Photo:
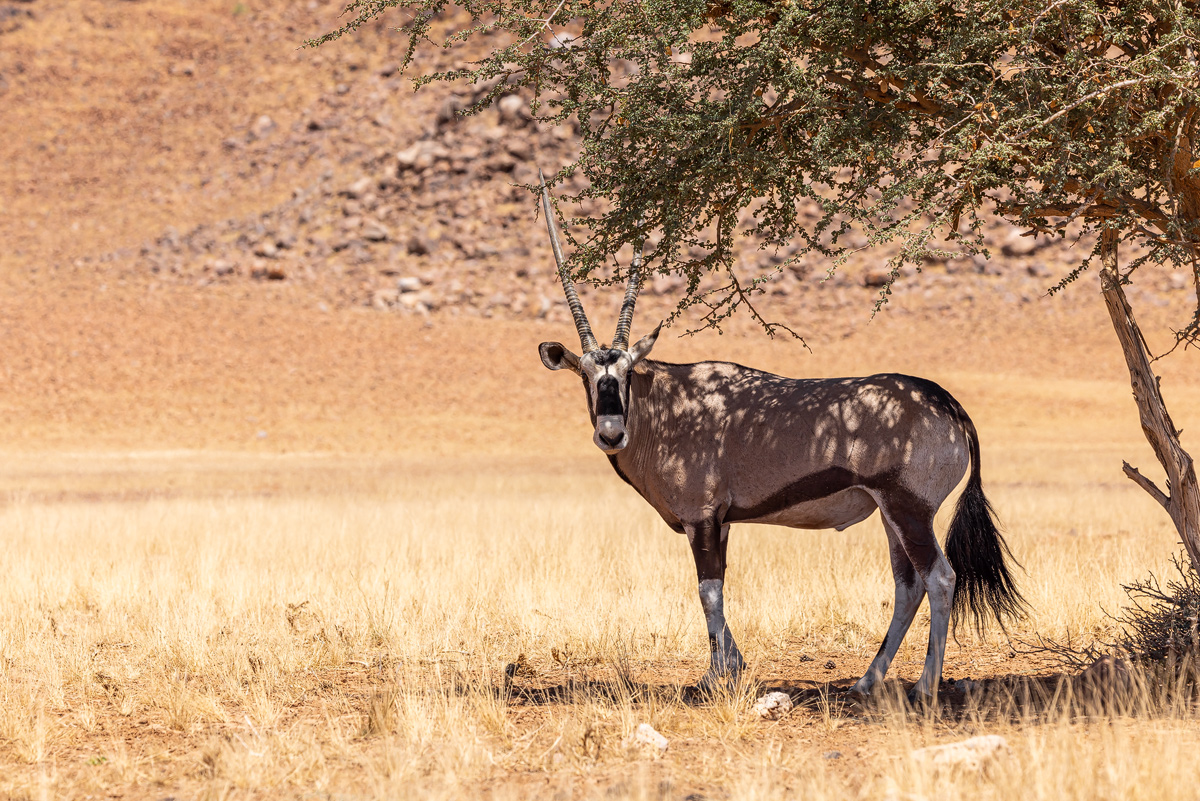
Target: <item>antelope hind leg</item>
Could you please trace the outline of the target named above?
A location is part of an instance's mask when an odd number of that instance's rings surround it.
[[[917,573],[902,544],[898,534],[884,517],[884,525],[888,538],[891,564],[895,585],[893,615],[884,639],[875,657],[865,673],[855,684],[850,692],[864,696],[869,695],[877,682],[884,678],[907,632],[926,593],[924,582]]]
[[[914,497],[900,498],[881,498],[880,508],[884,521],[897,535],[929,598],[930,614],[930,629],[928,650],[921,677],[909,693],[909,701],[923,703],[935,700],[940,681],[947,641],[956,576],[940,547],[933,528],[933,510]]]

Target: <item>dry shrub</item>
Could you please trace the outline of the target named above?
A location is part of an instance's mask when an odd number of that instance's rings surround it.
[[[1147,578],[1123,587],[1133,605],[1116,617],[1123,627],[1114,645],[1115,649],[1130,654],[1139,660],[1157,664],[1179,664],[1186,659],[1194,660],[1200,649],[1198,622],[1200,618],[1200,577],[1185,556],[1177,555],[1173,560],[1176,576],[1167,580],[1165,587],[1153,573]]]
[[[1160,711],[1195,695],[1200,688],[1200,577],[1184,554],[1176,554],[1171,560],[1175,575],[1163,582],[1155,574],[1120,586],[1131,603],[1115,614],[1105,613],[1113,632],[1083,645],[1074,644],[1069,634],[1061,640],[1036,636],[1032,641],[1019,639],[1024,653],[1047,657],[1075,675],[1068,689],[1087,706],[1100,705],[1108,709],[1128,706],[1129,699],[1137,699],[1135,705],[1142,712]]]

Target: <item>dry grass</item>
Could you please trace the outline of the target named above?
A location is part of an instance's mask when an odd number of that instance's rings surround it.
[[[1194,798],[1195,710],[1145,696],[1117,712],[1050,704],[1031,711],[1006,700],[943,718],[853,707],[838,693],[866,667],[890,615],[891,584],[877,522],[843,533],[736,530],[727,611],[753,668],[746,682],[706,704],[687,704],[681,690],[703,672],[707,654],[688,551],[610,471],[590,445],[578,382],[545,373],[534,352],[538,340],[571,338],[570,329],[544,323],[416,319],[324,307],[300,284],[195,288],[162,285],[144,269],[69,267],[74,260],[153,240],[163,229],[262,212],[328,167],[359,173],[361,162],[292,164],[265,142],[245,151],[221,146],[265,112],[287,133],[338,83],[390,60],[394,38],[367,34],[322,55],[292,49],[297,35],[336,24],[337,2],[274,10],[218,2],[114,4],[105,0],[47,0],[0,51],[4,127],[0,269],[0,439],[8,449],[0,468],[0,797],[241,798],[347,797],[634,798]],[[873,289],[837,289],[863,299],[861,315],[848,320],[835,306],[778,307],[810,334],[814,355],[735,325],[731,336],[660,340],[655,356],[678,361],[725,357],[795,376],[907,371],[945,383],[973,414],[984,441],[985,481],[1028,573],[1023,585],[1037,612],[1023,633],[1103,635],[1123,598],[1118,585],[1166,567],[1175,540],[1161,511],[1118,474],[1122,457],[1153,473],[1108,321],[1083,288],[1055,300],[1010,304],[981,276],[969,302],[948,291],[937,315],[898,292],[887,314],[866,325]],[[1014,752],[983,775],[934,775],[909,759],[911,747],[983,732],[1006,734]],[[994,636],[951,646],[949,678],[1042,674],[1048,669]],[[1170,407],[1193,453],[1200,397],[1194,352],[1160,363]],[[1140,321],[1157,348],[1186,305],[1186,294],[1135,296]],[[777,724],[749,717],[754,682],[791,689],[806,704]],[[905,681],[918,676],[927,617],[921,616],[892,673]],[[398,143],[416,137],[436,99],[417,96],[393,132]],[[644,721],[671,739],[665,756],[639,750],[627,738]],[[652,323],[654,297],[646,296],[641,321]],[[503,668],[523,664],[510,687]]]
[[[1035,720],[945,719],[866,712],[816,688],[844,686],[865,668],[889,619],[890,583],[882,534],[874,520],[842,534],[742,527],[732,543],[728,609],[757,681],[810,693],[811,702],[782,723],[763,723],[748,714],[757,687],[748,682],[706,705],[687,704],[680,691],[704,669],[706,650],[687,548],[628,490],[606,474],[546,468],[393,463],[357,493],[349,487],[369,473],[370,461],[300,458],[265,461],[182,455],[163,460],[207,492],[109,500],[98,487],[89,501],[13,497],[0,514],[7,545],[0,560],[0,793],[15,797],[104,795],[238,797],[293,796],[307,789],[330,794],[523,797],[555,795],[621,797],[940,797],[963,788],[991,797],[1129,797],[1154,774],[1155,797],[1190,796],[1195,772],[1184,757],[1199,741],[1189,708],[1095,719],[1049,711]],[[1027,629],[1050,635],[1104,630],[1121,597],[1118,585],[1167,563],[1172,543],[1156,516],[1142,516],[1134,487],[1065,493],[1066,480],[1041,473],[1041,486],[994,481],[991,491],[1029,573],[1024,584],[1037,612]],[[928,776],[905,757],[911,746],[985,730],[1009,735],[1015,755],[983,776]],[[952,647],[946,674],[953,678],[1035,673],[1042,669],[994,636]],[[894,667],[896,677],[915,680],[923,653],[923,615]],[[661,758],[628,742],[640,722],[649,722],[672,741]],[[283,491],[254,495],[255,473],[269,467],[272,475],[300,476]],[[502,668],[523,653],[524,665],[507,690]],[[242,492],[208,485],[230,475],[242,478]],[[67,484],[69,458],[56,464]]]

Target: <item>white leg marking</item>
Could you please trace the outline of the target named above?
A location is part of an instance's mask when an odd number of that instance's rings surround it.
[[[910,693],[910,697],[932,698],[940,681],[946,647],[956,575],[945,557],[930,525],[926,523],[926,532],[936,555],[932,566],[922,575],[920,566],[913,562],[917,574],[916,578],[929,597],[931,622],[928,651],[921,676]],[[921,531],[902,531],[889,514],[886,507],[875,493],[871,493],[880,509],[882,519],[890,537],[894,535],[902,547],[906,537],[910,540],[921,535]],[[899,586],[893,618],[893,626],[900,609]],[[870,667],[859,683],[866,681],[872,675]],[[918,598],[912,611],[914,615],[919,602]],[[890,645],[891,628],[889,627],[888,644]],[[888,665],[895,655],[893,650]]]
[[[948,636],[948,632],[956,575],[938,546],[936,562],[924,579],[930,602],[930,631],[928,651],[922,675],[913,690],[914,694],[929,697],[934,695],[941,677]]]
[[[745,665],[725,618],[723,607],[723,581],[719,579],[707,579],[699,582],[699,595],[705,616],[710,647],[711,662],[710,669],[701,682],[701,686],[710,686],[718,679],[728,676],[736,676]]]

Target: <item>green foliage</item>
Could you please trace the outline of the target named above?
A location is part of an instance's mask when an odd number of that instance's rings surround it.
[[[501,79],[492,93],[463,113],[472,114],[515,85],[533,93],[535,114],[546,123],[577,121],[583,139],[580,156],[556,174],[555,182],[581,170],[589,186],[569,199],[598,198],[606,210],[590,220],[571,262],[578,278],[607,279],[617,249],[657,229],[663,236],[647,253],[647,264],[662,272],[678,272],[689,280],[688,301],[707,303],[709,323],[718,323],[749,300],[766,276],[738,277],[730,249],[737,235],[755,235],[767,249],[793,244],[836,261],[846,255],[844,237],[854,227],[865,233],[869,245],[898,240],[893,280],[902,262],[919,260],[943,234],[981,248],[979,214],[996,213],[1040,236],[1113,227],[1151,246],[1144,262],[1171,262],[1200,280],[1195,244],[1200,240],[1200,147],[1196,142],[1200,16],[1196,2],[1153,0],[993,0],[982,2],[818,0],[560,0],[465,0],[457,16],[445,0],[414,0],[403,5],[411,65],[427,46],[455,47],[485,36],[491,53],[461,69],[418,78],[417,82]],[[356,0],[347,7],[347,24],[310,45],[336,38],[402,4],[396,0]],[[699,299],[699,279],[711,270],[730,278],[724,288]],[[796,213],[806,203],[822,211],[815,225]],[[1059,289],[1077,277],[1086,264],[1062,279]]]

